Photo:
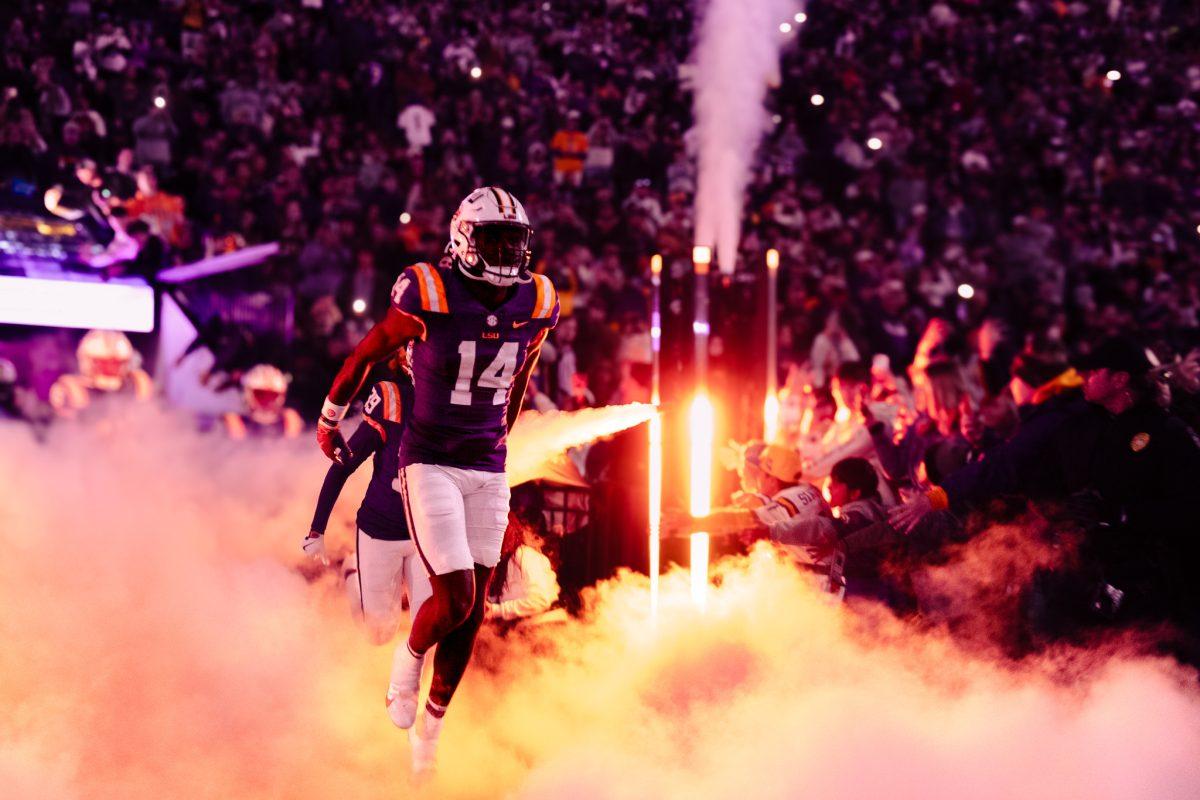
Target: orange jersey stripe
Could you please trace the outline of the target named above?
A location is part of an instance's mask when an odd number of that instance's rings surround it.
[[[421,300],[421,307],[425,310],[430,310],[430,293],[426,278],[422,268],[424,264],[419,264],[411,268],[417,283]]]
[[[429,263],[422,263],[415,266],[417,274],[421,281],[421,288],[422,306],[425,310],[440,313],[448,313],[448,305],[444,285],[438,272]]]
[[[385,410],[386,418],[390,421],[396,422],[400,421],[400,397],[398,388],[394,383],[386,382],[383,384],[385,391]]]
[[[556,296],[556,292],[550,279],[544,275],[534,274],[533,278],[535,283],[536,293],[533,318],[549,318],[552,313]]]
[[[430,272],[435,290],[438,303],[438,307],[436,310],[446,314],[449,311],[445,288],[440,275],[437,271],[431,267]]]

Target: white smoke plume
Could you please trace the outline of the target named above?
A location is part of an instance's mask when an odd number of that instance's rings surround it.
[[[877,798],[1156,800],[1200,797],[1200,699],[1195,674],[1162,660],[1103,652],[1067,651],[1016,664],[965,652],[941,634],[915,631],[884,615],[854,616],[823,601],[800,575],[760,548],[747,559],[722,561],[705,616],[689,607],[686,573],[667,574],[658,621],[647,619],[647,579],[628,573],[591,591],[584,620],[481,638],[478,657],[446,718],[439,778],[420,796],[458,798]],[[333,573],[307,583],[295,567],[325,462],[311,441],[230,443],[193,433],[182,418],[142,407],[99,428],[61,426],[40,446],[20,428],[0,427],[0,796],[10,798],[376,798],[408,796],[406,739],[387,720],[382,702],[391,648],[369,646],[354,626]],[[328,535],[346,543],[357,496],[340,505]]]
[[[794,0],[703,0],[697,4],[701,15],[694,57],[695,69],[694,109],[698,138],[698,181],[696,201],[695,244],[715,247],[718,265],[723,272],[732,272],[735,267],[745,192],[759,142],[769,123],[763,103],[770,83],[778,81],[780,52],[787,39],[780,29],[801,6]]]

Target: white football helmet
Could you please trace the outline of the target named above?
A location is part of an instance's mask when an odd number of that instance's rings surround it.
[[[127,336],[123,332],[108,330],[93,330],[86,333],[77,346],[77,356],[80,372],[93,386],[104,391],[117,391],[121,389],[130,373],[136,368],[136,354]]]
[[[243,375],[241,383],[246,404],[252,413],[272,414],[280,412],[284,405],[288,388],[288,377],[276,367],[268,364],[258,364],[250,369]]]
[[[526,211],[518,200],[504,189],[497,187],[483,187],[473,191],[461,202],[450,223],[450,241],[447,248],[459,270],[469,278],[485,281],[498,286],[508,286],[529,280],[528,266],[531,259],[530,245],[532,230]]]

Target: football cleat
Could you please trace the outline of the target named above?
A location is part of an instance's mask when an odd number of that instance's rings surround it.
[[[421,674],[425,655],[418,656],[413,654],[407,642],[402,642],[395,648],[387,693],[385,701],[389,716],[396,726],[403,729],[411,728],[416,717]]]
[[[408,735],[411,751],[412,773],[419,780],[426,780],[436,773],[437,747],[444,718],[435,716],[426,709],[420,716],[420,720],[409,729]]]
[[[402,729],[412,729],[415,720],[419,697],[419,691],[407,692],[395,684],[390,684],[385,699],[385,703],[389,717],[395,726]]]

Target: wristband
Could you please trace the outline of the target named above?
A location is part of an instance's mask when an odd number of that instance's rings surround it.
[[[947,492],[941,487],[935,486],[927,492],[926,496],[933,510],[937,511],[944,510],[949,508],[949,502]]]
[[[345,415],[349,405],[340,405],[333,403],[330,399],[326,398],[321,411],[321,421],[332,427],[336,427]]]

